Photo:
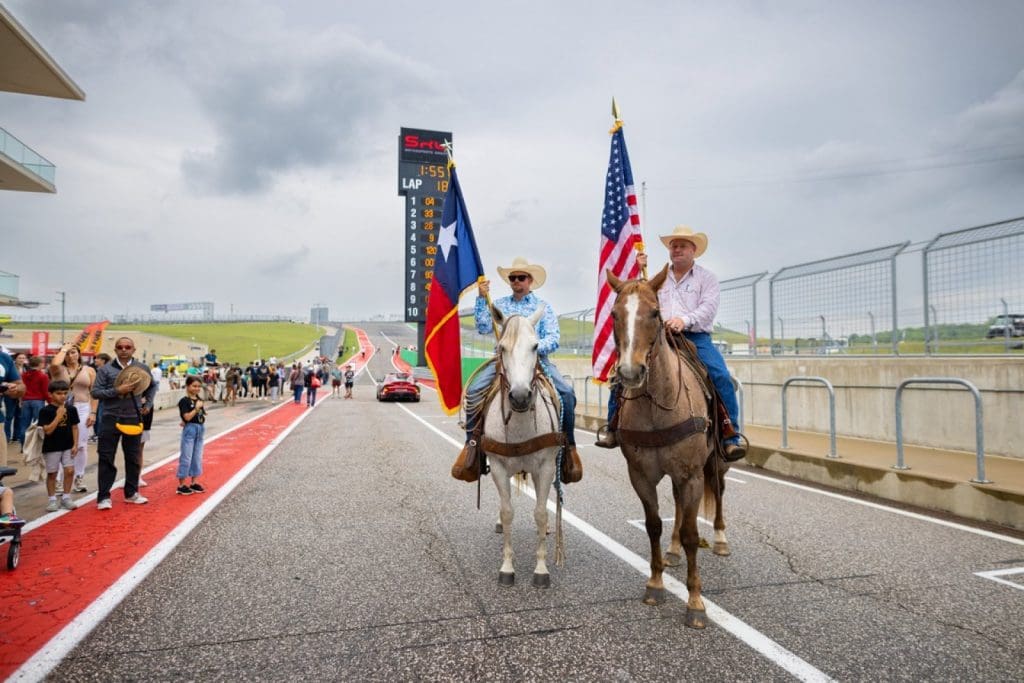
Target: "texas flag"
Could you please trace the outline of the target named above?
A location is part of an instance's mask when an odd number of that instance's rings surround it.
[[[454,165],[451,165],[449,186],[444,202],[440,233],[437,240],[434,272],[429,293],[425,329],[425,355],[427,363],[435,377],[437,393],[443,410],[450,416],[459,410],[462,393],[462,374],[460,328],[457,312],[460,295],[483,277],[483,269]]]

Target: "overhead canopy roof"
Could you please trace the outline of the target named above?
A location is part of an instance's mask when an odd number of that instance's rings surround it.
[[[85,94],[31,35],[17,21],[1,3],[0,6],[0,90],[29,94],[79,100],[85,100]]]

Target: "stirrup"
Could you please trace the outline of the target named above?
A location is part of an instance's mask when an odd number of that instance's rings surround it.
[[[616,431],[610,429],[607,424],[600,426],[597,432],[597,438],[595,441],[594,445],[601,448],[612,449],[617,448],[619,444]]]
[[[749,448],[749,441],[744,435],[737,433],[737,435],[742,441],[736,444],[728,444],[724,446],[723,453],[723,457],[726,462],[735,462],[742,459],[747,455]]]

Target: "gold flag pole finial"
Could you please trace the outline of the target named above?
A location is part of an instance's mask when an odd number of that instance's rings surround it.
[[[609,131],[612,135],[622,127],[622,123],[620,111],[614,96],[613,95],[612,102],[612,113],[614,120],[614,127]]]
[[[455,166],[454,155],[454,146],[452,142],[446,139],[442,144],[442,146],[445,150],[447,155],[447,165],[449,169]]]

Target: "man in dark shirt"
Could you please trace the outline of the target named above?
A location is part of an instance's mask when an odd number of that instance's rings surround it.
[[[132,358],[136,346],[131,338],[121,337],[115,343],[116,358],[99,369],[91,394],[101,402],[102,420],[96,426],[98,430],[98,479],[97,510],[109,510],[112,506],[110,492],[116,478],[117,470],[115,459],[118,443],[121,442],[125,463],[125,502],[143,505],[149,501],[138,493],[139,479],[142,464],[140,455],[141,429],[138,434],[128,434],[120,432],[116,424],[140,424],[140,415],[149,414],[157,388],[151,381],[146,390],[136,397],[135,392],[139,385],[136,380],[115,387],[115,380],[123,369],[133,365],[150,375],[147,365]]]

